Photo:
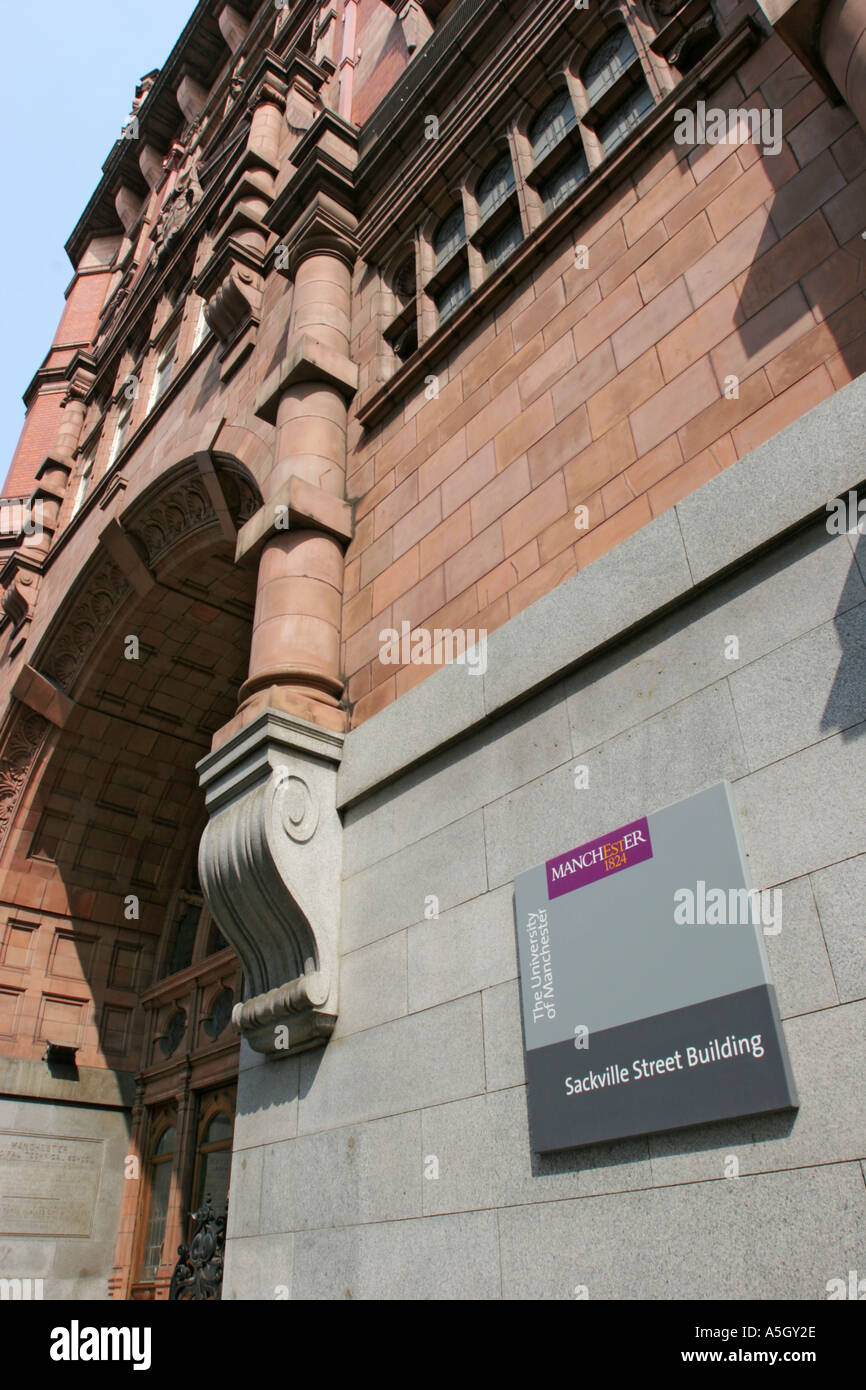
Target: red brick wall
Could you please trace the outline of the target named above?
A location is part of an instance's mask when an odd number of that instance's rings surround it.
[[[103,305],[111,276],[109,270],[77,276],[66,300],[63,313],[53,340],[55,344],[90,343],[97,327],[99,313]]]
[[[28,411],[1,495],[8,497],[29,496],[34,489],[36,472],[53,446],[60,422],[64,390],[39,393]],[[92,341],[111,275],[107,271],[77,276],[71,288],[52,344],[65,347],[88,346]],[[45,366],[58,367],[70,359],[72,352],[59,352],[53,347],[46,361]]]
[[[444,363],[430,364],[441,380],[438,399],[426,400],[423,387],[413,389],[382,427],[365,434],[356,423],[348,493],[356,500],[357,531],[348,553],[343,660],[356,725],[429,674],[431,667],[381,665],[379,632],[407,620],[416,627],[497,627],[866,369],[866,247],[860,236],[866,203],[866,139],[847,107],[831,105],[783,43],[772,37],[707,105],[782,108],[785,140],[780,154],[766,156],[753,144],[688,147],[671,143],[654,154],[589,220],[575,224],[556,252]],[[364,363],[376,350],[375,335],[366,330],[357,336]],[[589,530],[575,530],[574,507],[588,507]],[[576,269],[573,247],[589,246],[589,268]],[[739,399],[725,398],[725,379],[739,377]]]
[[[44,393],[37,395],[27,415],[9,469],[2,495],[6,497],[25,497],[31,494],[35,484],[35,473],[50,451],[55,439],[60,422],[64,391]]]

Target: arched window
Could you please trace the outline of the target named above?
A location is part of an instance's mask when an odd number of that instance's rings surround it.
[[[112,465],[123,449],[128,432],[134,401],[133,397],[125,400],[119,413],[114,436],[108,461],[108,467]]]
[[[170,1193],[171,1174],[176,1142],[176,1130],[173,1122],[166,1124],[164,1114],[155,1120],[153,1145],[147,1172],[144,1195],[145,1210],[141,1224],[143,1231],[142,1249],[138,1276],[142,1281],[155,1279],[162,1257]]]
[[[515,187],[515,177],[510,154],[506,151],[498,157],[481,178],[477,187],[476,194],[481,222],[485,221],[509,196]]]
[[[577,153],[558,167],[555,171],[541,186],[540,191],[546,213],[550,213],[560,206],[580,185],[587,177],[589,172],[586,155],[582,151]]]
[[[581,78],[589,105],[594,104],[599,98],[638,57],[630,34],[624,26],[618,26],[599,44],[584,64],[581,73]]]
[[[410,299],[414,299],[416,292],[416,276],[415,257],[413,252],[402,261],[393,275],[392,282],[394,292],[402,308]]]
[[[94,446],[84,459],[78,487],[74,501],[71,516],[75,516],[83,505],[89,490],[92,479],[96,450]]]
[[[536,163],[542,159],[563,139],[566,134],[576,123],[574,108],[567,89],[562,88],[551,98],[533,120],[528,131],[534,159]]]
[[[233,1087],[200,1096],[199,1119],[193,1192],[194,1210],[209,1198],[216,1214],[225,1213],[229,1187],[234,1113],[234,1094]]]
[[[187,968],[192,962],[196,936],[203,906],[202,899],[184,894],[181,899],[177,921],[175,925],[170,954],[167,961],[166,975],[171,975]]]
[[[436,258],[436,266],[437,270],[449,260],[466,242],[465,221],[462,205],[458,205],[442,220],[433,236],[433,248]]]
[[[387,282],[396,302],[396,313],[384,331],[384,336],[396,358],[402,363],[417,350],[418,342],[416,263],[416,256],[413,248],[397,265],[388,278]]]

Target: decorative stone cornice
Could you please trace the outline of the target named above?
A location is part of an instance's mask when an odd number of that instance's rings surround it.
[[[355,263],[359,249],[359,242],[355,232],[356,223],[354,217],[346,213],[344,206],[329,199],[321,192],[312,195],[309,203],[303,213],[277,245],[271,249],[270,258],[274,267],[285,272],[293,279],[300,261],[313,254],[331,254],[344,262],[351,271]]]
[[[336,771],[342,752],[342,736],[269,708],[197,764],[210,818],[199,849],[199,876],[211,913],[240,958],[250,998],[234,1007],[233,1024],[255,1050],[280,1057],[322,1044],[333,1030],[337,1014],[338,958],[342,829],[335,805]]]
[[[356,225],[355,210],[354,170],[357,164],[358,130],[330,110],[323,110],[300,138],[292,151],[295,172],[274,202],[264,219],[268,227],[279,235],[292,232],[296,226],[302,226],[306,216],[315,213],[316,207],[329,210],[335,221],[341,222],[346,232],[353,233]]]
[[[66,369],[66,375],[68,383],[64,404],[71,400],[86,401],[94,382],[96,374],[96,361],[92,353],[77,349]]]

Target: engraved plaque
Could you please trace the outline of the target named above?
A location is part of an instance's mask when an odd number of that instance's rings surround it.
[[[59,1135],[38,1135],[0,1131],[0,1235],[89,1236],[102,1166],[103,1140]]]

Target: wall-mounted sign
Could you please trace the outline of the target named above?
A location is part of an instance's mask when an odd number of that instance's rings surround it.
[[[796,1094],[764,953],[763,934],[781,930],[781,894],[749,890],[728,785],[723,783],[569,850],[520,875],[515,882],[517,935],[532,1148],[542,1152],[796,1106]]]

